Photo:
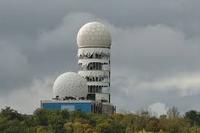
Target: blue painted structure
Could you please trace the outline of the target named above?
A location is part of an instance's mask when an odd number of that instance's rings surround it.
[[[50,102],[41,102],[41,108],[49,110],[62,110],[67,109],[71,111],[81,111],[89,113],[92,112],[92,103],[90,102],[73,102],[75,103],[71,102],[61,102],[63,101],[58,102],[54,102],[48,101]]]

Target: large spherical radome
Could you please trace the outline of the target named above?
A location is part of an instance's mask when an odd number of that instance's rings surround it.
[[[68,73],[64,73],[59,76],[55,81],[53,87],[53,91],[54,97],[59,96],[59,98],[70,97],[70,96],[77,97],[86,97],[87,95],[88,90],[87,83],[86,79],[85,79],[78,74],[73,72],[66,72]]]
[[[79,48],[92,48],[96,47],[103,48],[110,48],[111,44],[111,36],[107,28],[102,24],[98,22],[89,22],[82,26],[79,31],[77,37],[77,43]]]

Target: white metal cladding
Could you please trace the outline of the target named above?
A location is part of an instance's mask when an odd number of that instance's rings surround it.
[[[97,70],[95,71],[89,70],[87,71],[80,71],[78,72],[81,76],[85,78],[85,77],[89,76],[87,77],[103,77],[108,78],[109,76],[109,71],[103,71]]]
[[[110,49],[106,48],[79,48],[78,51],[78,57],[81,58],[81,56],[90,56],[94,54],[99,54],[106,58],[109,58],[110,56]]]
[[[87,87],[87,83],[86,79],[82,78],[79,74],[72,72],[66,72],[68,73],[64,73],[59,76],[55,81],[53,87],[53,91],[54,97],[59,96],[61,98],[73,96],[74,97],[86,97],[87,95],[88,90]]]
[[[81,27],[78,33],[77,38],[77,43],[79,48],[90,47],[98,47],[109,48],[111,45],[111,36],[107,28],[102,24],[98,22],[90,22],[86,24]]]
[[[94,86],[103,86],[101,87],[107,86],[105,87],[109,86],[109,83],[107,82],[87,82],[87,85]]]

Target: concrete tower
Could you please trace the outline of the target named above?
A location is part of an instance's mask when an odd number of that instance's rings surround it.
[[[110,102],[110,56],[111,40],[111,36],[107,28],[102,24],[98,22],[89,22],[81,27],[79,31],[77,36],[78,52],[78,63],[80,67],[80,69],[78,73],[87,80],[88,89],[88,93],[87,98],[91,100],[107,102]]]

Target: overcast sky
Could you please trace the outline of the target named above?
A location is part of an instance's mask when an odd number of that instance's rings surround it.
[[[50,99],[52,96],[52,85],[57,76],[68,71],[78,72],[77,55],[76,35],[80,27],[87,22],[92,21],[99,21],[107,25],[112,35],[112,46],[111,63],[112,67],[111,98],[112,102],[117,106],[118,111],[126,111],[135,112],[142,109],[148,109],[160,113],[164,113],[166,109],[172,106],[178,107],[179,111],[184,112],[193,109],[200,110],[200,13],[200,0],[122,0],[118,2],[115,0],[95,0],[75,0],[71,1],[67,0],[0,0],[0,107],[9,106],[23,113],[30,113],[40,106],[40,99]]]

